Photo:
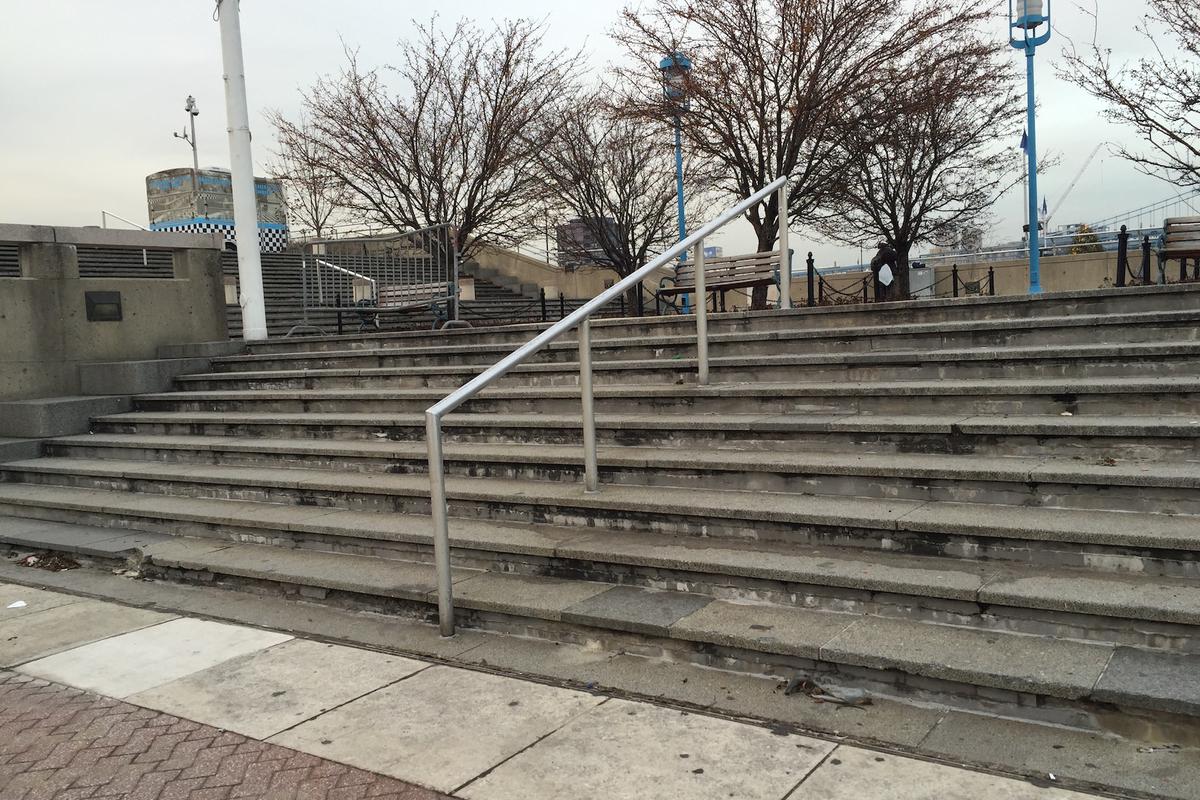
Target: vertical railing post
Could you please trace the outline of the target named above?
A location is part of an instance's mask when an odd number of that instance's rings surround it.
[[[433,412],[426,412],[427,449],[431,491],[431,512],[434,528],[433,545],[437,584],[439,626],[442,637],[454,636],[455,627],[450,558],[450,551],[448,527],[448,511],[446,497],[440,419]]]
[[[812,252],[808,252],[806,261],[807,275],[807,305],[811,308],[815,303],[815,288],[814,283],[815,275],[814,258]]]
[[[1128,240],[1130,235],[1126,225],[1122,225],[1119,233],[1117,237],[1117,271],[1115,284],[1117,288],[1125,287],[1128,267]]]
[[[791,308],[791,266],[789,238],[788,189],[786,182],[778,189],[778,196],[779,264],[779,283],[780,297],[779,308],[786,310]]]
[[[708,348],[707,333],[707,301],[704,250],[704,244],[702,239],[695,245],[693,258],[695,279],[697,343],[698,381],[699,385],[707,385],[709,381]]]
[[[989,296],[995,296],[995,275],[993,266],[989,266],[988,271],[988,276]]]
[[[565,294],[560,291],[559,294],[559,300],[560,320],[566,316],[565,311]]]
[[[598,491],[598,468],[596,446],[593,381],[591,362],[591,350],[590,319],[585,318],[580,325],[578,335],[581,397],[582,417],[582,435],[584,451],[584,473],[585,491],[590,493]]]
[[[1142,283],[1148,286],[1151,282],[1151,250],[1150,237],[1145,235],[1142,244]]]
[[[539,293],[541,313],[541,321],[547,321],[547,309],[545,287],[539,288]]]
[[[870,278],[864,277],[862,286],[863,294],[863,302],[864,304],[869,302],[869,294]]]
[[[956,298],[959,296],[959,286],[958,269],[957,264],[953,264],[951,273],[952,279],[952,285],[953,297]]]

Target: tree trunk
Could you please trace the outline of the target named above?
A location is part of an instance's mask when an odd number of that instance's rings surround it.
[[[774,248],[777,235],[777,222],[775,226],[764,226],[758,233],[757,252],[769,252]],[[751,296],[751,310],[764,310],[767,306],[767,295],[769,286],[758,286],[753,288]]]
[[[630,317],[642,316],[639,310],[638,302],[639,294],[642,288],[640,282],[625,291],[625,316]]]
[[[911,299],[911,292],[909,260],[911,245],[897,247],[897,265],[895,278],[893,299],[900,300],[906,300]]]

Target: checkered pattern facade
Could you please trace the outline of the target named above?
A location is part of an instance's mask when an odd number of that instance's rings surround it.
[[[152,230],[189,233],[220,233],[224,235],[226,241],[231,243],[235,242],[234,226],[228,222],[211,221],[194,221],[176,224],[166,223],[152,225]],[[260,251],[269,253],[282,252],[286,249],[288,242],[288,229],[284,227],[280,228],[258,226]]]

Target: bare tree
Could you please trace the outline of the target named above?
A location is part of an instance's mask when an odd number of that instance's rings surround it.
[[[301,121],[295,126],[279,130],[279,147],[274,161],[268,165],[270,172],[284,182],[284,201],[291,227],[312,233],[317,239],[322,238],[340,210],[349,202],[345,185],[333,175],[318,165],[311,128]]]
[[[1065,50],[1059,74],[1103,102],[1109,119],[1135,128],[1144,138],[1147,149],[1122,148],[1118,153],[1142,171],[1181,185],[1200,186],[1200,6],[1193,0],[1147,0],[1150,11],[1136,27],[1137,34],[1151,45],[1153,55],[1128,62],[1113,63],[1111,50],[1101,46],[1095,35],[1089,45],[1077,48],[1073,43]]]
[[[1020,158],[1014,147],[1020,136],[1023,105],[1015,68],[1005,43],[993,43],[989,34],[972,25],[956,25],[887,64],[881,81],[857,97],[858,116],[869,123],[849,129],[834,157],[843,170],[814,225],[834,238],[852,244],[863,242],[864,235],[877,237],[895,253],[896,295],[909,296],[908,265],[911,249],[919,243],[950,240],[964,230],[978,227],[994,203],[1019,179]]]
[[[627,84],[644,86],[644,93],[627,98],[631,108],[645,117],[669,121],[673,110],[658,88],[658,59],[681,50],[696,64],[685,86],[692,104],[684,125],[689,149],[711,163],[721,177],[716,187],[733,197],[746,198],[783,174],[793,176],[788,212],[800,220],[822,205],[840,169],[835,157],[848,127],[858,124],[844,102],[878,82],[884,64],[906,50],[917,46],[953,20],[977,20],[986,17],[991,6],[963,0],[919,0],[913,8],[877,0],[660,0],[648,10],[627,8],[615,34],[628,50],[632,65],[618,70]],[[773,197],[746,212],[761,251],[772,249],[779,233],[777,199]],[[755,290],[755,306],[765,304],[766,290]]]
[[[536,167],[537,157],[555,132],[558,107],[572,94],[571,60],[562,52],[547,52],[543,46],[544,30],[539,24],[521,20],[503,22],[486,31],[464,20],[447,33],[439,32],[433,22],[417,27],[414,41],[401,43],[404,61],[386,72],[400,84],[394,93],[379,70],[361,68],[356,52],[347,51],[347,65],[340,74],[319,80],[302,98],[307,127],[275,114],[272,119],[281,140],[303,142],[296,151],[307,154],[315,171],[332,176],[346,188],[346,206],[372,222],[400,230],[451,222],[457,226],[460,249],[468,253],[484,245],[512,246],[525,239],[535,226],[546,188]]]
[[[568,252],[560,252],[560,257],[588,261],[612,270],[621,279],[648,263],[651,257],[667,248],[677,240],[675,161],[673,144],[658,124],[614,113],[600,93],[582,97],[566,115],[555,139],[542,153],[541,165],[558,209],[578,218],[584,240],[566,244]],[[688,165],[685,196],[691,198],[692,214],[698,213],[703,204],[703,179]],[[627,294],[628,307],[637,309],[637,288]]]

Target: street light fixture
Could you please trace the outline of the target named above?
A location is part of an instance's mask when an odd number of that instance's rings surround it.
[[[198,188],[198,157],[196,137],[195,119],[199,112],[194,96],[189,95],[185,102],[185,111],[189,114],[190,128],[190,137],[186,126],[182,132],[174,132],[174,137],[188,142],[191,146],[193,158],[192,183],[193,205],[193,214],[199,214],[198,201],[199,197]]]
[[[1034,59],[1036,48],[1048,42],[1051,37],[1051,0],[1009,0],[1010,43],[1014,48],[1025,51],[1027,70],[1027,133],[1029,229],[1029,294],[1039,294],[1042,290],[1040,283],[1040,249],[1037,174],[1036,119],[1034,77]]]
[[[682,136],[682,115],[690,109],[690,102],[687,95],[687,81],[692,69],[692,61],[685,55],[678,51],[660,60],[659,68],[662,73],[664,96],[674,113],[678,231],[680,241],[686,238],[686,226],[683,175]],[[686,254],[681,252],[680,261],[686,260]]]

